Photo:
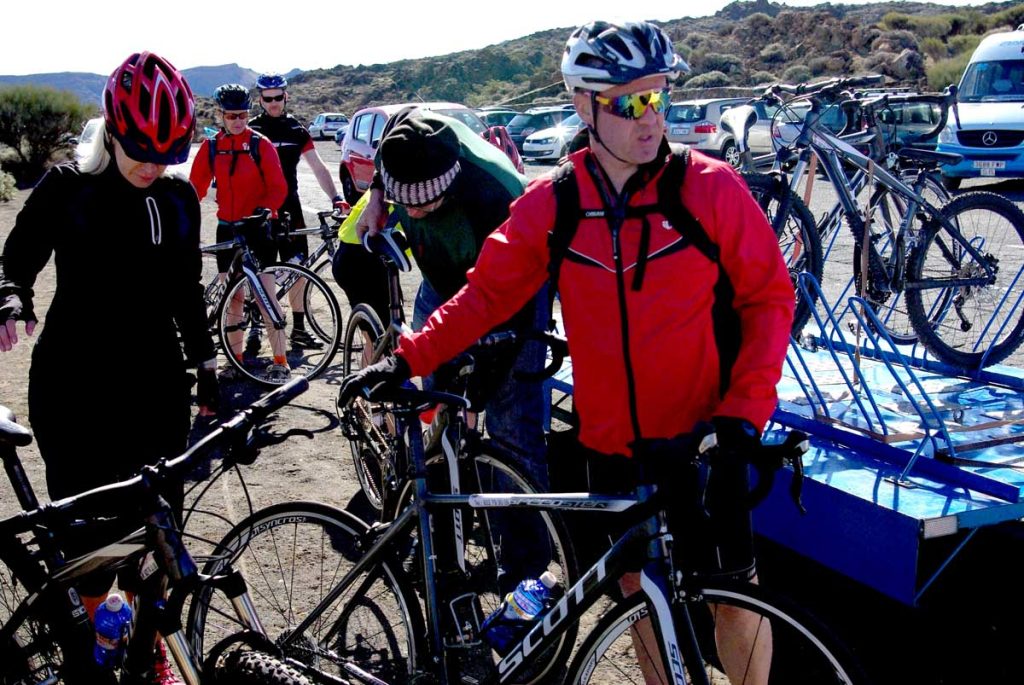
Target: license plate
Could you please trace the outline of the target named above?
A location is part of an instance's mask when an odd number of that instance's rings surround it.
[[[987,177],[991,176],[994,177],[996,173],[996,169],[992,168],[981,168],[979,172],[979,176]]]
[[[977,169],[986,170],[1005,169],[1006,163],[1005,161],[982,160],[973,161],[973,168]]]
[[[685,126],[672,126],[671,129],[671,135],[688,135],[690,132],[690,128]]]

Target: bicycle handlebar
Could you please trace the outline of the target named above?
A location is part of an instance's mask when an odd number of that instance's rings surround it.
[[[139,474],[129,479],[100,487],[44,505],[35,510],[24,511],[0,521],[0,535],[8,536],[26,532],[41,524],[68,522],[84,516],[94,517],[98,514],[121,515],[136,511],[144,497],[153,493],[157,484],[165,481],[182,478],[192,470],[201,457],[207,457],[214,447],[230,441],[230,448],[237,449],[240,443],[244,446],[250,430],[264,421],[267,416],[287,404],[309,387],[308,379],[299,376],[253,403],[223,423],[180,456],[143,468]]]
[[[807,96],[831,94],[837,95],[845,90],[874,85],[882,82],[884,77],[878,74],[862,76],[830,79],[811,84],[789,84],[779,83],[773,84],[766,89],[765,94],[775,96],[781,93],[797,96]]]

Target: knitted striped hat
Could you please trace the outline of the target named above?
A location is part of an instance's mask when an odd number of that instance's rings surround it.
[[[424,120],[415,116],[410,116],[389,131],[381,143],[381,176],[388,197],[399,204],[417,206],[432,203],[444,194],[459,173],[459,142],[455,133],[449,126],[435,120]]]

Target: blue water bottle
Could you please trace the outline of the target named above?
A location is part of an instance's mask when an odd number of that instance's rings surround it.
[[[111,669],[120,665],[125,639],[131,624],[132,616],[132,609],[118,593],[111,593],[103,603],[96,610],[94,622],[96,638],[94,649],[94,658],[101,667]]]
[[[513,592],[508,594],[503,602],[484,622],[481,627],[481,632],[486,640],[501,656],[528,632],[534,623],[550,604],[554,595],[554,589],[557,585],[557,579],[550,571],[546,571],[537,579],[529,578],[520,582]]]

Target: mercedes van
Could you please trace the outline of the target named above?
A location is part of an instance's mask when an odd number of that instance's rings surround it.
[[[963,155],[962,163],[942,167],[943,178],[948,188],[957,189],[964,178],[985,177],[1024,177],[1024,24],[1014,31],[996,34],[984,38],[972,56],[959,85],[959,128],[951,111],[946,127],[939,134],[937,151]]]

